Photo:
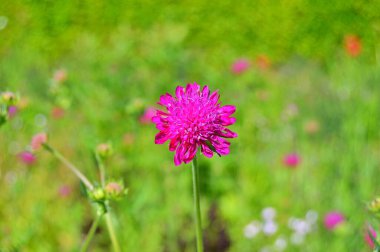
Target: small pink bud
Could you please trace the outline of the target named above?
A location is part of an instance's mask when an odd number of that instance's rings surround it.
[[[246,71],[250,66],[250,62],[246,59],[238,59],[232,64],[231,71],[235,74],[240,74]]]
[[[35,163],[36,159],[36,158],[33,153],[26,151],[19,153],[18,156],[20,160],[20,161],[27,165],[31,165]]]
[[[291,153],[293,154],[289,154],[284,157],[283,162],[284,165],[289,167],[294,168],[298,166],[300,162],[300,157],[295,153]]]
[[[33,137],[31,141],[31,146],[34,151],[35,151],[41,148],[42,144],[46,143],[47,141],[47,134],[45,133],[39,133],[34,136]]]
[[[69,196],[72,192],[72,191],[71,187],[67,185],[65,185],[61,186],[58,190],[58,193],[60,197],[64,198]]]
[[[18,108],[15,106],[9,106],[8,108],[8,112],[9,118],[13,118],[17,113],[18,112]]]
[[[63,108],[59,107],[55,107],[53,108],[52,108],[51,112],[51,116],[55,119],[59,119],[63,117],[65,113],[65,110]]]
[[[324,218],[324,224],[326,228],[326,229],[331,230],[335,229],[337,226],[345,221],[345,217],[341,213],[337,212],[330,212],[326,214]]]

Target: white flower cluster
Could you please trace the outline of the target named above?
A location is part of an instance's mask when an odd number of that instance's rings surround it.
[[[300,218],[290,217],[288,221],[288,227],[292,232],[289,239],[287,239],[285,235],[279,235],[274,242],[272,246],[266,246],[261,248],[260,252],[283,251],[287,248],[288,244],[288,240],[292,244],[297,246],[302,244],[305,240],[305,236],[311,232],[315,229],[318,218],[318,213],[312,210],[310,210],[306,213],[305,218]],[[278,224],[275,220],[276,214],[276,210],[272,207],[265,207],[261,213],[262,221],[255,220],[249,223],[244,229],[244,236],[249,239],[253,239],[255,237],[262,232],[265,236],[271,236],[275,235],[279,228]]]

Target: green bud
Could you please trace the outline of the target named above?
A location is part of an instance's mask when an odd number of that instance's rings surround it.
[[[376,215],[376,216],[380,216],[380,198],[376,198],[376,199],[369,203],[367,207],[369,211]]]
[[[96,188],[89,193],[90,198],[94,201],[100,202],[105,200],[106,199],[106,195],[104,190],[102,190],[104,189],[99,187],[97,188]]]
[[[106,143],[101,143],[103,144],[99,144],[96,149],[96,152],[98,156],[104,159],[107,158],[112,155],[113,151],[112,147],[111,145]]]
[[[125,189],[124,184],[121,182],[109,182],[105,187],[105,191],[107,195],[107,198],[113,200],[118,200],[126,196],[126,195],[128,191],[129,190]]]
[[[7,91],[2,93],[1,94],[1,101],[7,105],[8,106],[15,105],[17,103],[18,99],[17,95],[16,95],[12,92]]]

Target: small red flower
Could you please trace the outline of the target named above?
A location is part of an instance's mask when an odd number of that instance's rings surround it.
[[[358,36],[354,35],[347,35],[344,40],[345,48],[346,51],[348,55],[349,55],[352,57],[356,57],[361,53],[362,47],[361,41]]]
[[[160,132],[155,136],[155,144],[162,144],[170,140],[169,151],[175,151],[174,160],[175,165],[179,165],[183,162],[188,163],[194,158],[199,147],[201,147],[201,152],[210,159],[215,151],[219,155],[228,155],[230,151],[229,149],[230,143],[223,138],[236,138],[237,134],[226,127],[235,123],[236,119],[230,116],[236,111],[235,106],[229,105],[221,106],[218,102],[219,96],[217,91],[210,93],[208,86],[204,86],[201,91],[199,84],[188,84],[185,88],[181,86],[176,87],[175,97],[169,94],[162,95],[158,104],[164,106],[168,112],[158,110],[152,120]]]
[[[26,151],[19,153],[18,158],[19,156],[20,161],[27,165],[31,165],[35,163],[36,162],[36,158],[33,153]]]

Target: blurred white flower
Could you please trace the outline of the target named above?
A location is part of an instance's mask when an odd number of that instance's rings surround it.
[[[6,27],[8,22],[8,18],[4,16],[0,16],[0,30],[6,29],[4,28]]]
[[[254,237],[260,232],[262,228],[262,224],[261,223],[257,221],[253,221],[246,226],[244,230],[244,234],[246,238],[250,239]]]
[[[276,210],[273,208],[271,207],[267,207],[262,210],[262,218],[266,221],[271,221],[275,218],[276,214]]]
[[[263,228],[263,232],[267,235],[269,236],[275,234],[278,229],[278,225],[273,221],[268,221],[264,223]]]
[[[260,252],[271,252],[272,251],[270,247],[267,246],[262,248],[261,247]]]
[[[284,237],[280,236],[281,237],[277,238],[274,244],[274,248],[275,247],[277,251],[282,251],[286,249],[287,245],[287,241]]]
[[[293,233],[290,239],[292,244],[297,245],[299,245],[303,243],[304,241],[304,235],[296,232],[294,233]]]
[[[309,210],[306,214],[306,221],[310,223],[311,224],[315,224],[317,222],[318,218],[318,214],[317,212],[313,210]]]
[[[34,118],[35,125],[39,127],[43,127],[46,126],[47,120],[46,116],[42,114],[37,114]]]

